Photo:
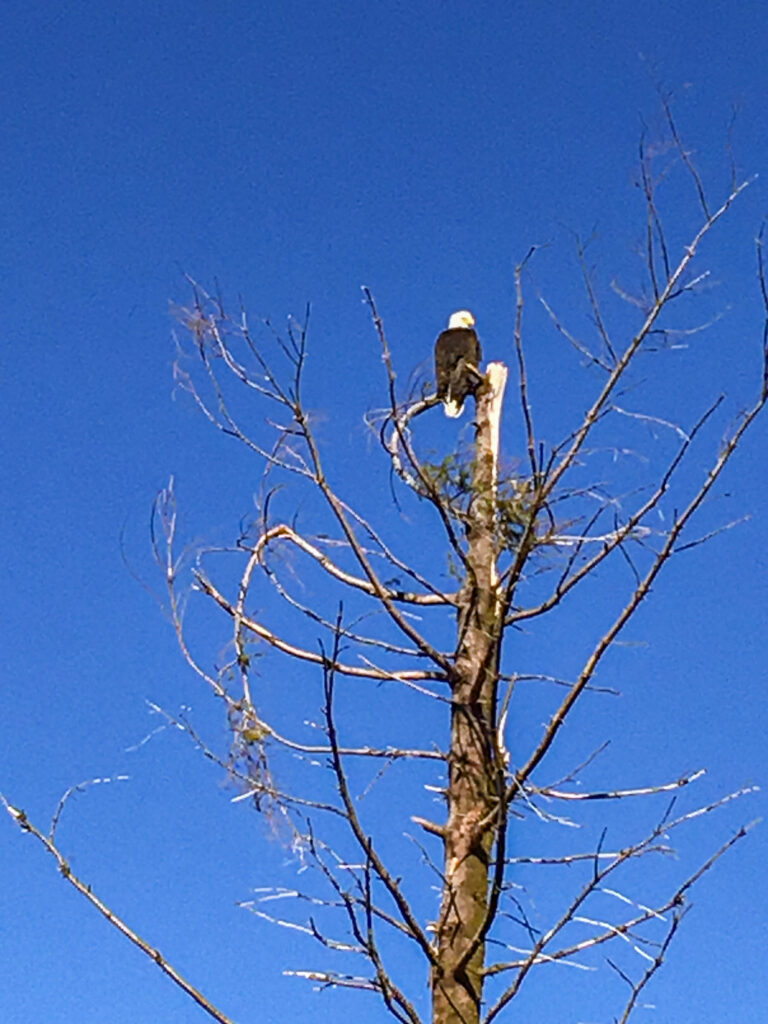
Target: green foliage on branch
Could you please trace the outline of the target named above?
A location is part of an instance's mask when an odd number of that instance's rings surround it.
[[[473,483],[475,476],[475,460],[469,451],[460,449],[447,455],[439,462],[421,461],[422,478],[431,495],[440,499],[453,517],[467,528],[472,519],[472,513],[479,501],[486,500],[493,503],[496,525],[497,547],[498,554],[515,551],[532,515],[532,503],[530,499],[530,484],[527,479],[510,473],[500,478],[495,496],[479,494]]]

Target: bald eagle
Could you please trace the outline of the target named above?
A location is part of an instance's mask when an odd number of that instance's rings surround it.
[[[482,357],[480,343],[474,327],[475,319],[472,313],[465,309],[450,314],[447,329],[441,332],[435,343],[435,365],[437,384],[437,396],[443,403],[446,415],[453,418],[461,415],[467,394],[474,394],[480,381],[479,365]]]

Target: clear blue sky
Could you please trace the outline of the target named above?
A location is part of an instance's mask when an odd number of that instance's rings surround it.
[[[44,824],[66,787],[86,779],[124,773],[132,780],[94,788],[70,804],[59,836],[74,869],[237,1021],[385,1019],[372,997],[313,996],[304,983],[280,977],[283,964],[320,964],[319,953],[291,954],[286,937],[233,906],[254,887],[278,881],[287,853],[180,736],[161,732],[137,751],[129,750],[159,723],[146,711],[148,698],[173,711],[188,704],[216,741],[225,742],[224,726],[178,655],[169,625],[120,560],[120,534],[138,571],[150,574],[146,525],[152,495],[175,473],[187,538],[218,542],[233,538],[259,480],[256,469],[173,392],[170,299],[185,301],[184,271],[279,321],[313,301],[311,400],[326,413],[325,439],[344,445],[335,469],[342,487],[360,484],[363,411],[382,402],[379,358],[358,287],[369,284],[377,297],[403,377],[429,359],[433,337],[452,308],[473,308],[489,357],[509,358],[513,265],[533,243],[551,243],[540,272],[548,293],[568,310],[579,284],[569,231],[599,234],[595,255],[605,279],[629,264],[643,215],[632,183],[642,114],[654,125],[656,101],[648,66],[676,94],[679,123],[717,197],[727,184],[726,129],[736,103],[735,153],[740,172],[768,174],[768,17],[757,3],[694,2],[264,3],[30,3],[5,4],[0,60],[0,285],[3,309],[0,402],[4,411],[0,545],[2,657],[0,790]],[[712,795],[765,778],[768,494],[765,421],[749,437],[723,488],[732,494],[722,518],[754,518],[674,566],[633,637],[651,642],[626,668],[625,699],[611,706],[628,785],[708,766]],[[206,1018],[62,882],[43,850],[8,824],[0,824],[0,1017],[7,1023],[195,1022]],[[764,981],[768,840],[762,827],[703,883],[667,967],[648,996],[660,1008],[637,1019],[712,1022],[768,1018]],[[725,386],[735,402],[749,399],[760,325],[751,243],[767,204],[758,180],[710,248],[722,289],[714,301],[727,314],[716,330],[732,357],[692,363],[689,382],[710,395]],[[539,408],[553,416],[579,365],[544,335],[530,337]],[[683,849],[691,860],[765,807],[757,795]],[[576,1019],[603,1022],[621,994],[615,978],[600,974],[592,1013],[586,986]],[[563,1006],[551,1019],[543,1001],[537,1020],[571,1021]]]

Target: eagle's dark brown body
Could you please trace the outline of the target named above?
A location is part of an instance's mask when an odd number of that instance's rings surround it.
[[[446,414],[450,417],[457,417],[461,415],[468,394],[474,394],[480,381],[479,368],[482,357],[481,348],[476,331],[469,327],[449,327],[438,336],[435,345],[435,364],[438,398],[443,402]]]

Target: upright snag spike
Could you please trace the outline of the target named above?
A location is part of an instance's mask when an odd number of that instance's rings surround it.
[[[444,827],[445,888],[436,930],[440,972],[433,972],[433,1021],[443,1024],[475,1024],[479,1019],[485,959],[485,936],[495,916],[495,906],[500,894],[489,882],[497,873],[496,860],[503,861],[506,805],[503,795],[505,787],[505,766],[497,744],[496,716],[502,609],[498,599],[497,550],[497,500],[501,410],[508,369],[503,363],[492,363],[476,393],[477,404],[474,464],[468,528],[467,570],[460,593],[459,612],[461,641],[456,658],[452,697],[447,821]]]

